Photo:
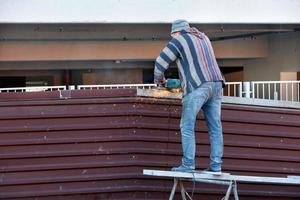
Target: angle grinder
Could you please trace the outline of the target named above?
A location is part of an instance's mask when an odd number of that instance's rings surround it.
[[[160,83],[157,88],[158,89],[163,90],[167,90],[173,92],[180,92],[181,90],[181,83],[179,79],[167,79],[164,85],[160,85]]]

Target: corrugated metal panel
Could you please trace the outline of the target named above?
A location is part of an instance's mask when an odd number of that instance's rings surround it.
[[[1,172],[0,193],[0,199],[75,199],[167,199],[172,185],[172,180],[152,177],[142,175],[142,169],[169,169],[179,163],[181,156],[181,149],[179,123],[181,109],[179,101],[173,100],[146,98],[135,97],[135,90],[113,90],[73,91],[70,95],[71,99],[61,99],[58,95],[56,99],[46,100],[41,100],[38,95],[31,96],[32,101],[4,101],[0,103],[0,167]],[[236,174],[272,176],[300,175],[300,110],[266,108],[260,107],[231,105],[227,104],[222,107],[222,118],[224,129],[225,152],[223,170]],[[241,199],[260,199],[268,197],[275,199],[300,199],[299,186],[263,185],[238,184]],[[207,167],[209,156],[209,140],[205,123],[201,114],[197,124],[197,168]],[[209,199],[221,198],[225,191],[225,187],[210,185],[196,184],[195,194],[196,198]],[[188,191],[192,191],[193,186],[191,182],[188,186]],[[26,98],[31,97],[28,93]]]

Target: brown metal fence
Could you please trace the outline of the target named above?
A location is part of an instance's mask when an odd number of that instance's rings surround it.
[[[71,200],[104,199],[167,199],[172,186],[172,180],[145,176],[141,173],[143,169],[169,169],[173,166],[178,165],[181,157],[181,149],[179,123],[181,109],[180,102],[176,100],[158,99],[137,97],[135,89],[116,89],[112,90],[98,90],[53,92],[18,94],[0,94],[0,199],[44,200],[61,199]],[[224,128],[225,149],[223,170],[235,174],[273,176],[300,175],[300,110],[233,105],[225,104],[222,108],[222,120]],[[300,199],[300,187],[293,185],[239,184],[240,199]],[[209,143],[206,125],[201,114],[197,123],[197,168],[206,168],[209,161]],[[195,194],[196,199],[220,199],[226,190],[224,186],[205,185],[196,183]],[[188,192],[192,191],[193,183],[188,183]]]

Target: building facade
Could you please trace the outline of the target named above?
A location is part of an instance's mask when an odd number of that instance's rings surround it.
[[[217,2],[171,0],[146,2],[134,1],[116,1],[102,2],[90,0],[83,3],[79,1],[51,1],[37,2],[32,0],[25,2],[16,0],[14,1],[2,1],[0,20],[0,88],[10,87],[72,85],[139,83],[151,83],[153,79],[153,70],[154,60],[170,38],[170,29],[172,21],[179,18],[187,19],[191,24],[207,34],[213,42],[213,46],[220,66],[227,81],[270,80],[299,80],[300,62],[300,16],[297,10],[300,6],[296,1],[279,1],[275,4],[268,0],[262,1],[253,1],[240,4],[235,1],[227,1],[226,4]],[[177,71],[175,66],[171,66],[166,77],[177,77]]]

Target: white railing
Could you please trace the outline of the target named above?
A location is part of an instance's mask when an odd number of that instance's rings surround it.
[[[242,87],[243,83],[241,82],[226,82],[225,85],[225,87],[223,91],[223,95],[226,96],[242,97],[243,92]]]
[[[122,89],[131,88],[135,88],[146,89],[150,89],[157,86],[156,84],[112,84],[108,85],[78,85],[77,88],[78,90],[95,89],[115,89],[124,88]]]
[[[253,81],[252,83],[251,81],[252,87],[252,98],[265,99],[273,100],[290,101],[295,101],[300,102],[300,81]]]
[[[261,99],[288,101],[300,102],[300,81],[253,81],[251,82],[227,82],[225,87],[223,91],[223,96],[238,97],[243,97]],[[47,86],[27,87],[5,88],[0,88],[0,93],[17,92],[27,92],[44,91],[67,90],[74,90],[76,86],[72,85],[73,86]],[[79,90],[102,89],[141,88],[139,89],[150,89],[156,87],[156,84],[112,84],[108,85],[78,85],[77,88]]]
[[[62,90],[66,90],[66,86],[37,86],[33,87],[23,87],[7,88],[0,88],[0,93],[17,92],[30,92],[47,91],[51,91]]]

